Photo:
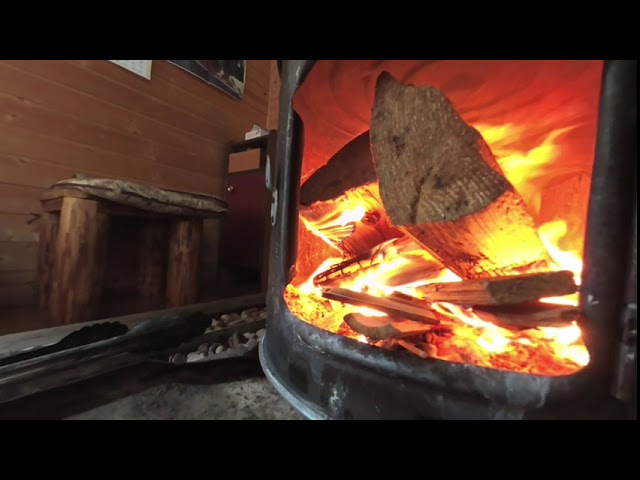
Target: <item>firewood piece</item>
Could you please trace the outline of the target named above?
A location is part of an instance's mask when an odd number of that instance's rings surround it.
[[[158,308],[164,305],[164,300],[163,296],[165,284],[166,242],[167,234],[166,230],[161,222],[149,220],[142,223],[139,234],[138,247],[138,268],[137,275],[138,279],[137,284],[138,292],[142,298],[144,307],[149,309]]]
[[[403,340],[398,340],[397,343],[404,348],[410,352],[422,358],[428,358],[428,356],[427,352],[421,349],[407,341]]]
[[[202,234],[202,220],[198,218],[175,220],[171,225],[170,229],[169,252],[166,279],[166,303],[168,308],[192,304],[196,302],[198,291],[198,274],[199,252]]]
[[[414,305],[419,306],[425,305],[425,302],[422,300],[403,293],[401,292],[395,291],[390,294],[388,298],[396,301],[406,303],[410,305]]]
[[[55,248],[55,260],[52,275],[52,283],[49,298],[49,310],[51,326],[56,326],[84,322],[97,319],[102,295],[107,251],[107,239],[109,219],[101,202],[91,200],[65,197],[63,200]]]
[[[40,308],[45,309],[48,307],[52,285],[52,278],[55,262],[55,252],[58,232],[59,216],[53,214],[45,213],[41,219],[39,235],[38,256],[38,278],[39,304]]]
[[[431,327],[419,322],[386,316],[382,317],[376,317],[368,316],[356,313],[350,313],[344,316],[344,320],[351,329],[373,340],[381,340],[389,338],[399,338],[427,333],[431,330]]]
[[[483,320],[500,326],[511,327],[515,327],[521,329],[526,329],[542,327],[554,327],[559,328],[571,326],[573,322],[578,320],[581,314],[577,307],[558,305],[536,302],[526,304],[499,306],[482,306],[473,308],[474,313]]]
[[[534,223],[521,197],[505,177],[488,146],[478,132],[463,121],[445,95],[432,86],[418,87],[402,84],[383,72],[377,80],[370,132],[372,151],[378,177],[381,200],[392,221],[461,278],[480,278],[550,269],[552,261],[535,229]]]
[[[426,306],[415,306],[385,298],[377,297],[370,295],[341,288],[323,289],[323,297],[344,303],[366,307],[400,318],[413,320],[427,324],[435,325],[440,323],[437,312]]]
[[[417,288],[427,301],[434,302],[442,301],[462,305],[507,305],[535,301],[545,297],[560,296],[576,293],[577,287],[573,279],[573,273],[569,271],[558,271],[514,276],[496,277],[489,279],[465,280],[460,282],[436,283]]]
[[[305,205],[310,205],[315,202],[335,199],[344,194],[347,190],[376,182],[377,178],[371,155],[369,134],[368,130],[350,142],[333,156],[326,165],[320,168],[302,184],[300,191],[300,204]]]
[[[299,214],[309,226],[312,233],[323,236],[339,250],[349,256],[356,256],[388,240],[405,236],[400,230],[392,225],[384,210],[380,198],[377,184],[371,184],[358,189],[345,192],[339,198],[325,202],[317,202],[308,207],[302,206],[299,210]],[[364,208],[365,214],[363,218],[345,223],[339,223],[340,218],[345,211],[353,211],[360,208]]]

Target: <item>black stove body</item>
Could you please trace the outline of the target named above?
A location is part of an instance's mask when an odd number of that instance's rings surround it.
[[[272,224],[267,333],[261,347],[261,363],[268,378],[284,397],[310,419],[491,419],[636,418],[636,382],[637,360],[636,333],[637,223],[636,150],[637,134],[637,61],[605,61],[603,65],[596,144],[585,240],[583,277],[580,295],[585,321],[583,332],[591,359],[587,367],[572,376],[547,377],[496,370],[432,359],[422,359],[407,353],[384,350],[319,329],[296,318],[285,303],[283,294],[294,273],[297,251],[298,206],[304,136],[301,119],[292,108],[293,96],[317,61],[282,61],[279,129],[276,159],[269,158],[268,185],[272,192]]]

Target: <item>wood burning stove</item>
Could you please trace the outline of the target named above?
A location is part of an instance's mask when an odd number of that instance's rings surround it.
[[[272,225],[267,334],[259,349],[264,372],[280,393],[309,418],[360,419],[636,418],[636,281],[637,275],[636,98],[637,61],[574,62],[454,61],[283,61],[277,158],[269,158],[267,182],[272,194]],[[404,116],[390,122],[402,129],[388,134],[389,147],[378,148],[370,110],[378,106],[381,72],[388,72],[399,84],[398,96],[415,94],[401,89],[434,86],[452,103],[462,122],[478,130],[501,164],[495,167],[531,211],[545,253],[538,256],[555,268],[520,262],[519,270],[487,272],[477,259],[449,259],[440,251],[452,252],[442,240],[438,247],[416,232],[416,207],[409,208],[413,221],[397,221],[388,207],[406,208],[398,198],[389,201],[389,185],[406,181],[384,171],[384,158],[403,157],[416,137],[401,139],[399,133],[413,129],[433,102],[402,110]],[[531,323],[530,302],[481,308],[431,297],[434,282],[454,279],[487,296],[487,284],[522,273],[535,275],[538,271],[571,270],[579,283],[579,305],[575,308],[552,310],[557,314],[548,325],[547,306],[535,303],[536,324],[512,325],[525,319]],[[579,131],[556,159],[551,177],[542,175],[539,164],[518,170],[517,166],[550,153],[566,131]],[[337,197],[362,209],[345,221],[347,210],[327,212]],[[540,229],[564,221],[564,230],[551,242]],[[453,222],[477,212],[464,209],[468,198],[449,205],[465,212],[445,219]],[[582,269],[565,263],[568,250],[577,252]],[[371,143],[376,167],[368,170],[366,157]],[[429,148],[437,148],[450,133],[446,128]],[[414,166],[421,187],[426,182],[419,162]],[[517,136],[525,155],[508,145]],[[502,228],[513,228],[508,208]],[[440,189],[447,180],[435,178],[430,185]],[[381,287],[377,283],[384,268],[390,271]],[[326,177],[316,173],[328,165],[333,171]],[[404,268],[389,267],[401,256]],[[485,202],[476,211],[485,213],[491,204]],[[480,165],[459,175],[477,174]],[[415,242],[429,252],[416,254]],[[534,288],[549,289],[549,282],[541,282]],[[457,140],[444,140],[448,149]],[[521,227],[511,235],[522,236]],[[557,241],[565,235],[564,247]]]

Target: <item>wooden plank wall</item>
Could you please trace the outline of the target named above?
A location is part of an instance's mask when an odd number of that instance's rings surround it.
[[[136,181],[168,189],[222,195],[226,154],[230,143],[241,141],[253,124],[266,125],[270,103],[272,60],[248,60],[244,98],[237,102],[204,82],[163,60],[154,60],[151,81],[147,80],[105,60],[53,61],[0,61],[0,307],[36,304],[34,286],[38,237],[32,220],[40,213],[39,197],[43,190],[55,182],[79,173]],[[216,270],[218,229],[216,221],[207,221],[200,268],[204,279]]]
[[[271,79],[270,84],[268,106],[267,129],[269,130],[278,128],[279,111],[280,87],[280,76],[277,67],[277,63],[274,59],[271,63]]]

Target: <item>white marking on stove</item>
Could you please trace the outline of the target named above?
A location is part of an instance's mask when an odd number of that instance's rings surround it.
[[[594,296],[589,294],[587,297],[587,302],[591,305],[597,305],[599,304],[599,300],[595,300]]]
[[[344,388],[344,384],[340,378],[332,385],[331,394],[329,398],[329,407],[332,412],[336,413],[340,411],[345,395]]]

